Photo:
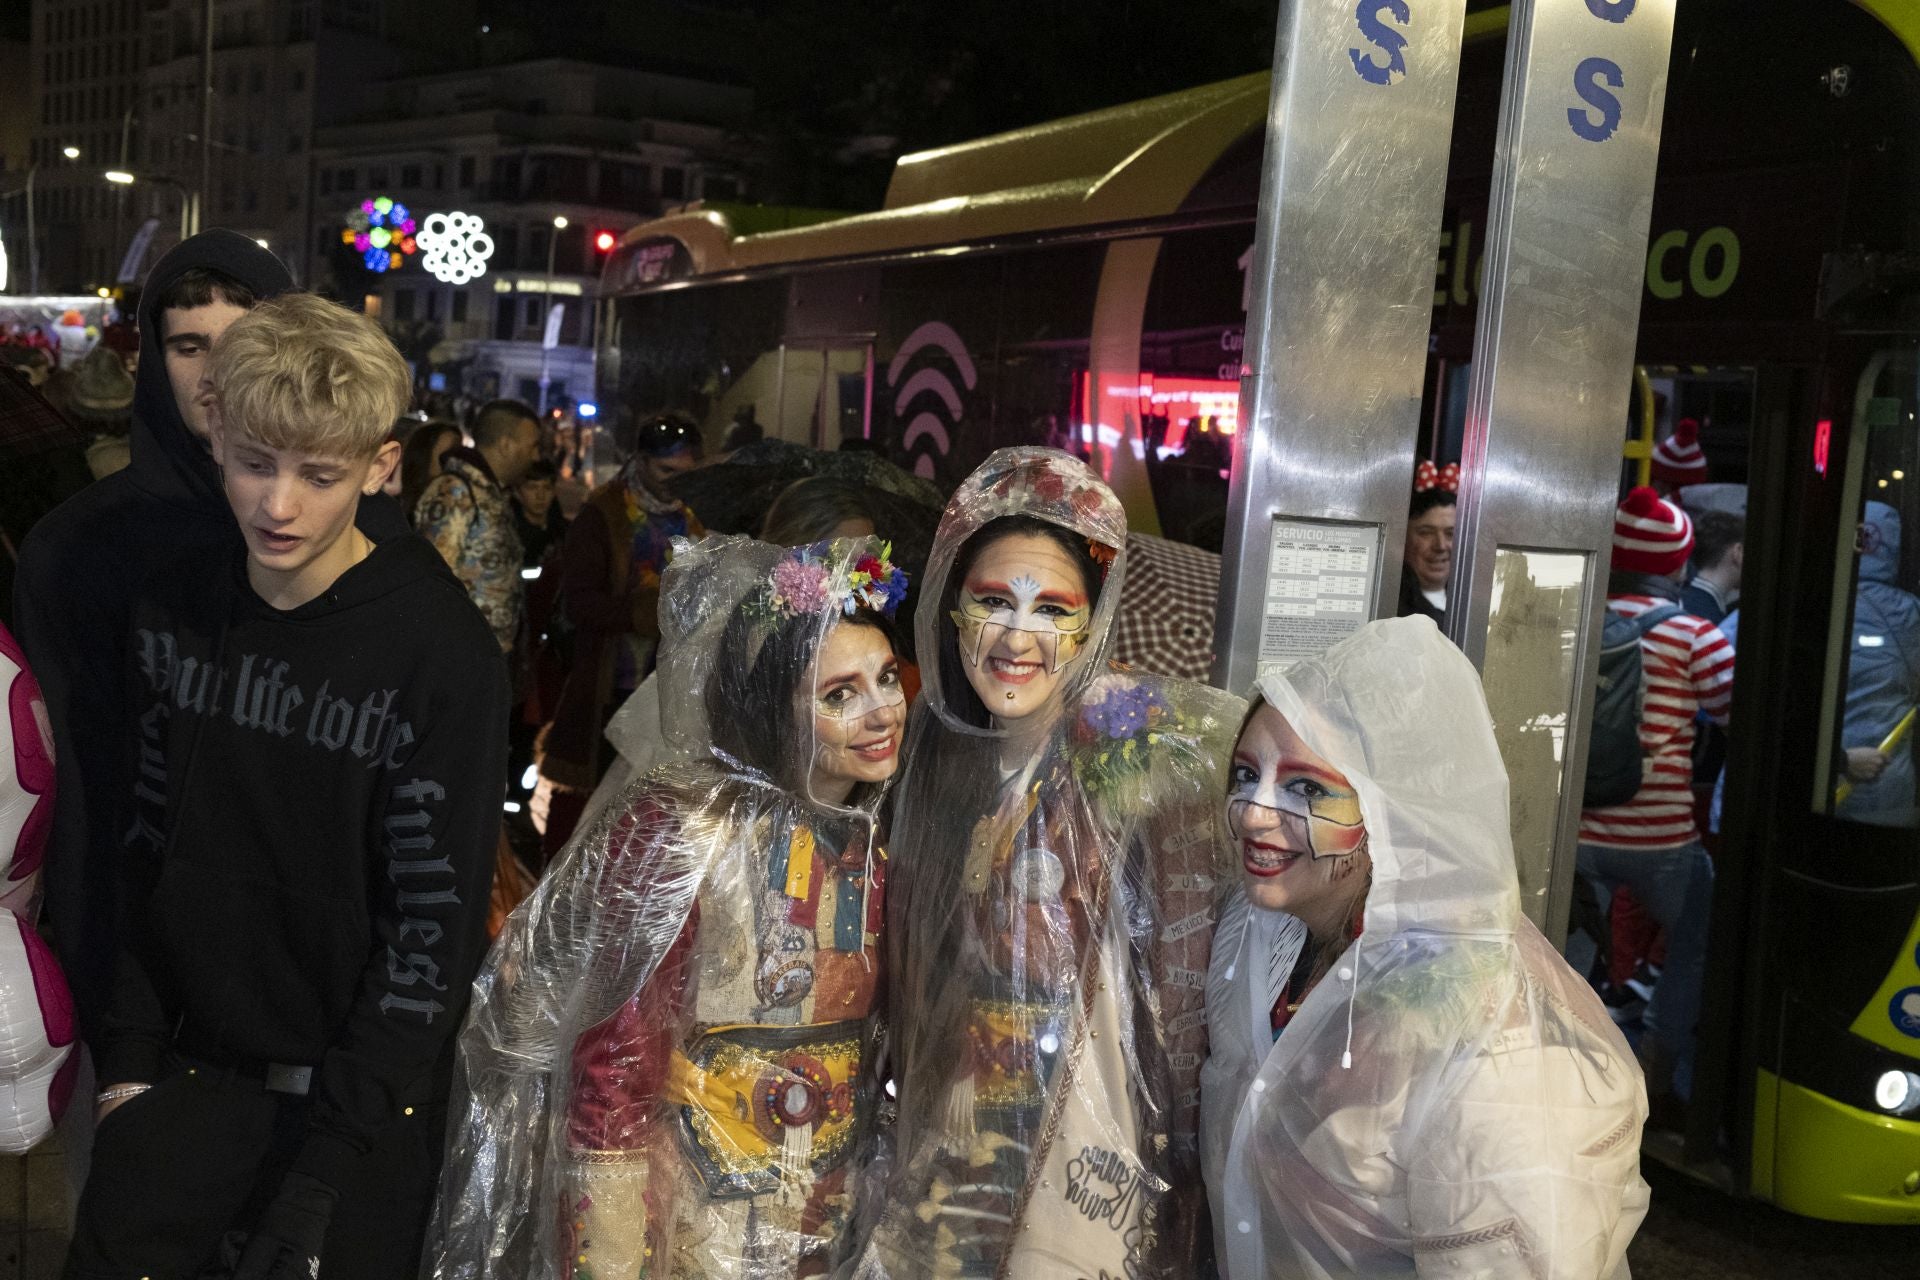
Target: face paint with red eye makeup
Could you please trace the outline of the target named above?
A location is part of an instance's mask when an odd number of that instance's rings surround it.
[[[956,625],[961,654],[969,664],[978,667],[983,658],[1008,631],[1019,631],[1034,636],[1050,674],[1056,673],[1076,656],[1090,634],[1091,608],[1082,594],[1043,589],[1032,576],[1020,575],[1007,582],[983,579],[966,583],[959,594],[958,607],[950,615]]]
[[[1356,793],[1343,777],[1309,763],[1284,758],[1269,762],[1259,760],[1244,751],[1235,754],[1228,800],[1229,823],[1237,837],[1243,838],[1249,827],[1248,810],[1256,807],[1269,815],[1266,825],[1277,832],[1291,853],[1307,853],[1313,860],[1350,857],[1365,844],[1366,830]]]

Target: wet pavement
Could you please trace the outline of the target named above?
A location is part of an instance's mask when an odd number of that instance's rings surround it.
[[[1648,1159],[1643,1172],[1653,1191],[1650,1213],[1629,1251],[1633,1280],[1913,1280],[1920,1276],[1920,1227],[1882,1227],[1815,1222],[1752,1200],[1739,1200]]]

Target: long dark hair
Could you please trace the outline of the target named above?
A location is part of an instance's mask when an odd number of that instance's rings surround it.
[[[714,745],[744,766],[765,775],[783,789],[803,796],[812,759],[798,751],[802,738],[796,707],[798,686],[829,629],[815,613],[781,619],[753,654],[753,639],[764,623],[745,608],[736,611],[723,633],[704,698]],[[860,608],[851,614],[834,618],[832,625],[855,625],[879,631],[895,654],[900,651],[893,625],[883,614]],[[866,791],[859,787],[849,802],[857,804]]]
[[[990,546],[1011,537],[1043,537],[1062,548],[1078,569],[1090,609],[1097,607],[1104,574],[1084,536],[1034,516],[1017,515],[998,518],[981,527],[963,544],[941,589],[938,655],[941,694],[949,710],[963,722],[984,727],[991,723],[989,712],[967,677],[967,667],[959,649],[957,630],[949,616],[958,606],[959,594],[973,565]]]
[[[454,434],[456,447],[462,441],[461,429],[454,423],[443,421],[427,421],[413,430],[403,447],[400,465],[401,475],[401,503],[403,512],[410,525],[415,521],[415,509],[424,490],[430,482],[436,443],[446,434]]]

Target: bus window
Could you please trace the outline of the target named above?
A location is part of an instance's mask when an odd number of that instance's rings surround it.
[[[751,405],[757,420],[767,425],[781,422],[781,326],[786,294],[785,281],[774,280],[666,290],[617,299],[617,398],[610,411],[637,415],[663,408],[689,412],[701,423],[709,450],[718,448],[725,429],[738,409]],[[813,352],[817,392],[819,353]]]
[[[1913,541],[1920,513],[1920,432],[1915,413],[1920,412],[1919,363],[1911,350],[1877,356],[1859,391],[1845,461],[1845,509],[1856,517],[1836,547],[1836,578],[1849,589],[1836,593],[1823,724],[1831,727],[1829,750],[1821,754],[1816,781],[1816,810],[1846,821],[1896,828],[1920,826],[1913,741],[1920,686],[1920,578]]]
[[[1227,489],[1238,410],[1239,379],[1244,347],[1253,236],[1252,224],[1237,224],[1178,232],[1164,236],[1153,274],[1142,323],[1138,396],[1146,448],[1146,463],[1164,534],[1170,538],[1219,552],[1223,541]]]
[[[1076,387],[1086,370],[1105,245],[1095,243],[906,263],[884,268],[880,288],[881,308],[872,393],[872,436],[897,463],[950,488],[996,448],[1022,444],[1053,445],[1091,457],[1100,443],[1079,438],[1091,424],[1076,422]]]

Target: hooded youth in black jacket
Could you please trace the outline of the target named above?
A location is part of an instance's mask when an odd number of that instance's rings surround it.
[[[336,1188],[352,1187],[355,1160],[409,1109],[445,1100],[452,1043],[481,956],[506,771],[507,670],[488,627],[430,543],[411,533],[386,539],[314,601],[285,612],[270,608],[249,586],[242,552],[201,574],[158,578],[135,600],[130,678],[141,762],[124,819],[126,947],[97,1053],[102,1082],[157,1082],[170,1045],[192,1057],[315,1066],[311,1128],[291,1167]]]
[[[177,407],[166,367],[158,302],[170,285],[191,269],[210,269],[235,279],[263,300],[294,288],[285,266],[253,240],[230,231],[213,230],[190,238],[163,257],[146,279],[139,314],[141,349],[131,434],[131,465],[83,490],[37,523],[22,547],[15,593],[16,631],[43,688],[54,733],[57,764],[57,802],[44,876],[47,915],[87,1041],[98,1037],[116,950],[115,901],[121,832],[114,828],[125,790],[121,777],[128,755],[127,643],[133,595],[155,570],[197,564],[210,569],[241,541],[209,451],[190,432]],[[361,502],[357,524],[374,539],[406,531],[404,520],[392,501],[379,495]]]

